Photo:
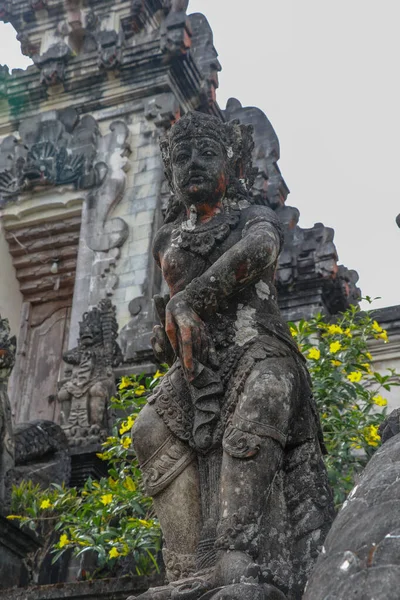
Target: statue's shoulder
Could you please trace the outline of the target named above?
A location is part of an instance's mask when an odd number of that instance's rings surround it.
[[[162,253],[170,243],[173,230],[177,228],[177,222],[170,222],[162,225],[155,235],[153,245],[153,256],[157,263],[161,262],[159,257],[161,251]]]
[[[264,206],[256,205],[251,205],[241,210],[241,223],[243,228],[248,228],[255,224],[264,222],[269,223],[278,229],[280,233],[282,229],[282,224],[279,218],[273,210],[268,207]]]

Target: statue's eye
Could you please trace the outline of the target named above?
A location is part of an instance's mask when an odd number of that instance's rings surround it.
[[[187,153],[180,153],[175,157],[175,161],[179,163],[181,163],[187,160],[189,157]]]
[[[215,152],[213,150],[207,149],[208,150],[204,150],[202,154],[204,155],[202,156],[215,156]]]

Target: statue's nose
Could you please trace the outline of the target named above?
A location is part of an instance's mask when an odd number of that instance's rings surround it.
[[[190,168],[192,169],[197,167],[195,166],[201,165],[201,156],[199,152],[196,148],[193,148],[190,159]]]

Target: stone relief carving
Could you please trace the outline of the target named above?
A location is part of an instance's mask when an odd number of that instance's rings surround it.
[[[15,461],[15,445],[12,424],[11,409],[7,391],[8,379],[14,365],[16,349],[16,340],[15,336],[11,336],[9,324],[7,319],[2,319],[0,315],[0,511],[9,500],[8,494],[10,490],[7,482],[9,471],[14,467]]]
[[[195,599],[266,600],[299,600],[316,557],[333,518],[332,496],[322,458],[323,444],[319,420],[303,358],[278,311],[274,275],[284,236],[280,222],[272,209],[255,204],[249,192],[256,178],[251,159],[253,146],[250,126],[224,122],[203,113],[189,113],[177,121],[161,144],[166,176],[173,193],[167,210],[165,224],[155,236],[153,252],[170,290],[170,297],[155,298],[161,324],[155,327],[152,342],[157,360],[170,362],[171,368],[135,422],[132,435],[147,491],[152,495],[163,532],[170,585],[150,590],[139,598],[145,600]]]
[[[106,165],[97,161],[97,149],[101,136],[95,119],[87,115],[80,119],[75,109],[66,109],[53,113],[47,113],[23,121],[19,129],[19,139],[8,135],[0,145],[0,205],[4,205],[22,192],[41,187],[72,184],[78,189],[87,189],[98,185],[102,182],[107,171]]]
[[[66,437],[58,425],[49,421],[40,421],[18,424],[13,431],[10,403],[7,392],[8,379],[14,366],[16,350],[16,336],[11,336],[8,320],[0,318],[0,513],[7,508],[11,498],[12,484],[18,484],[23,480],[28,480],[47,488],[51,482],[60,484],[69,482],[71,464]]]
[[[104,164],[108,165],[107,177],[103,181],[102,185],[92,192],[89,200],[88,219],[85,241],[90,249],[95,252],[92,271],[89,304],[96,304],[101,297],[112,295],[113,291],[118,286],[118,277],[115,272],[116,263],[120,255],[120,248],[125,242],[129,233],[127,223],[121,218],[109,218],[112,212],[120,201],[124,192],[126,180],[126,172],[129,166],[128,158],[130,153],[130,147],[128,142],[129,132],[127,125],[122,121],[115,121],[110,126],[110,132],[100,140],[98,148],[98,156]]]
[[[101,301],[97,307],[84,314],[80,324],[78,346],[64,354],[63,359],[71,367],[66,374],[66,379],[63,383],[58,393],[58,399],[61,404],[61,421],[62,427],[68,438],[70,446],[87,446],[99,444],[108,435],[109,427],[109,417],[107,409],[107,404],[115,389],[115,378],[112,370],[122,362],[121,351],[116,341],[118,334],[118,324],[116,318],[116,310],[109,299]]]

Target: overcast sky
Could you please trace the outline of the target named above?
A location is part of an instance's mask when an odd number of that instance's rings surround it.
[[[218,100],[223,109],[229,96],[237,97],[245,106],[257,106],[267,114],[280,139],[281,153],[280,167],[291,192],[287,203],[300,209],[300,226],[309,227],[318,221],[335,229],[335,241],[341,263],[359,272],[362,291],[366,295],[383,297],[374,306],[388,306],[400,303],[399,281],[400,233],[394,219],[400,211],[399,191],[400,185],[400,91],[399,76],[400,54],[400,0],[218,0],[190,0],[189,11],[204,13],[214,31],[214,41],[222,67]],[[27,59],[20,57],[14,31],[8,34],[1,29],[1,62],[13,67],[24,67]]]

